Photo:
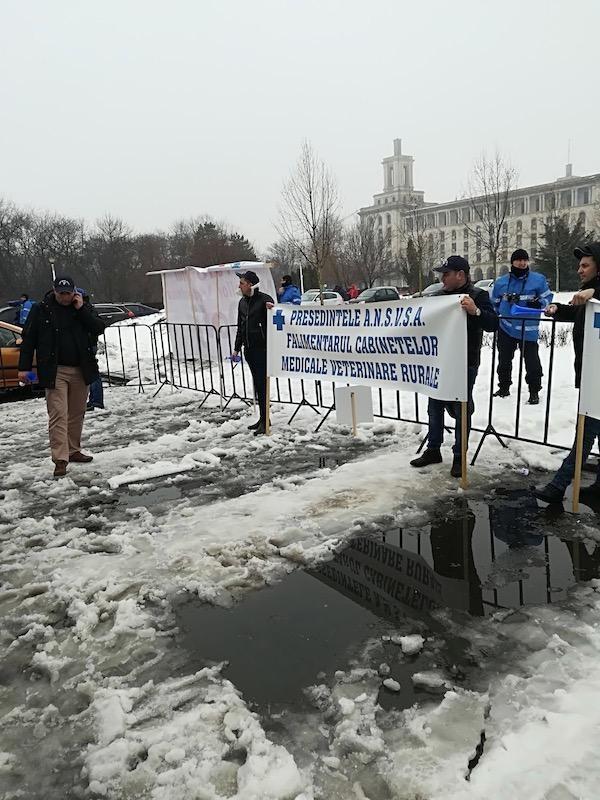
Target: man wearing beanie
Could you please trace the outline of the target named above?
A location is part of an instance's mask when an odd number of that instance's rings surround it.
[[[301,295],[298,287],[293,284],[291,275],[284,275],[280,287],[277,291],[279,304],[283,304],[287,303],[297,305],[301,305]]]
[[[538,309],[545,309],[552,300],[553,295],[543,274],[530,271],[528,252],[523,249],[517,249],[512,254],[510,272],[498,278],[494,283],[492,293],[492,301],[497,312],[501,318],[498,336],[498,366],[497,371],[499,385],[495,397],[508,397],[510,392],[513,356],[518,347],[523,349],[526,382],[529,388],[529,404],[535,405],[539,403],[539,395],[543,373],[538,351],[539,319],[535,317],[522,318],[510,316],[513,306],[522,306]]]

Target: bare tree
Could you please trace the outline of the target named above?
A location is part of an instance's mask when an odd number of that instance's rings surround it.
[[[501,243],[503,226],[509,211],[511,193],[517,186],[518,176],[516,170],[497,150],[493,157],[488,158],[484,152],[475,162],[468,184],[467,194],[470,210],[470,220],[463,220],[463,224],[475,238],[476,245],[483,246],[488,252],[492,263],[494,276],[498,275],[497,269],[498,255]]]
[[[294,170],[284,185],[282,192],[282,202],[277,229],[282,239],[298,251],[310,269],[314,270],[322,291],[324,271],[331,265],[336,237],[339,200],[336,182],[322,160],[317,157],[310,144],[305,141],[302,146],[300,157]]]
[[[441,255],[440,244],[440,231],[428,228],[425,207],[414,197],[410,197],[409,202],[408,213],[404,216],[403,226],[397,234],[403,245],[403,252],[400,258],[400,273],[410,288],[419,292],[423,291],[425,281],[430,282],[432,274],[432,270],[439,260]]]
[[[346,282],[359,278],[370,288],[377,280],[391,274],[395,263],[392,257],[390,235],[384,235],[380,228],[375,226],[374,217],[367,217],[360,220],[346,232],[340,258],[345,270]]]

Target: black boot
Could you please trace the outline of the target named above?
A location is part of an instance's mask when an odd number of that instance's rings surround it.
[[[251,430],[256,430],[260,427],[262,423],[260,419],[258,421],[250,425],[249,425],[247,429],[253,431]]]
[[[410,465],[414,467],[419,468],[433,464],[442,463],[442,456],[440,450],[427,448],[421,456],[410,461]]]
[[[536,498],[550,504],[562,502],[564,497],[564,491],[555,486],[551,482],[545,486],[539,489],[535,489],[533,492]]]
[[[529,397],[528,404],[533,405],[538,405],[540,401],[539,396],[539,392],[535,391],[530,391],[530,395]]]
[[[265,423],[261,420],[254,430],[254,434],[255,436],[262,435],[266,434],[266,430]]]
[[[580,492],[580,496],[582,499],[595,500],[600,501],[600,482],[598,481],[588,486],[581,487]]]
[[[457,478],[462,478],[462,459],[459,455],[458,457],[454,457],[452,465],[450,472],[451,476]]]
[[[497,397],[504,398],[510,396],[510,389],[500,388],[494,393],[493,397]]]

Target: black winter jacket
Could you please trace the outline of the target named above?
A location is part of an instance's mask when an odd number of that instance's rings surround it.
[[[273,299],[268,295],[256,290],[250,297],[242,296],[239,302],[238,311],[237,332],[234,349],[238,353],[242,346],[246,349],[257,350],[266,349],[267,343],[267,310],[266,303],[273,303]]]
[[[575,387],[579,389],[581,378],[584,332],[585,326],[586,304],[574,306],[566,304],[561,304],[557,303],[557,311],[553,318],[559,322],[573,322],[573,342],[575,354],[574,368],[575,370]],[[594,298],[600,300],[600,275],[594,279],[581,285],[580,290],[594,288]]]
[[[483,336],[483,331],[492,332],[497,331],[499,324],[499,319],[493,307],[488,291],[477,288],[469,281],[462,287],[454,291],[444,291],[441,295],[467,294],[473,299],[476,305],[481,311],[481,316],[467,314],[467,362],[469,368],[478,368],[480,363],[480,354]]]
[[[49,292],[43,301],[32,308],[23,331],[18,371],[31,371],[35,352],[38,380],[40,388],[54,388],[58,364],[58,342],[59,330],[55,316],[55,310],[58,306],[53,293]],[[74,343],[80,359],[79,365],[82,371],[87,386],[99,377],[97,360],[94,355],[98,337],[104,330],[105,324],[98,316],[90,304],[86,303],[79,311],[73,307],[69,309],[73,316],[73,330]]]

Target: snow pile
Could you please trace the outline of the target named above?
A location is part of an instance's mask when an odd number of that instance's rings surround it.
[[[177,647],[173,604],[187,593],[226,607],[301,566],[316,566],[334,554],[355,534],[367,535],[384,527],[423,525],[441,497],[459,495],[447,463],[419,473],[408,466],[421,437],[418,425],[384,422],[362,427],[357,441],[336,425],[313,436],[314,419],[305,410],[289,428],[286,410],[274,406],[274,436],[254,438],[246,429],[250,416],[208,403],[199,411],[197,394],[164,391],[156,397],[124,388],[107,391],[107,413],[89,416],[85,431],[96,457],[90,465],[71,465],[68,479],[53,482],[47,453],[45,408],[42,400],[0,407],[0,454],[11,466],[0,475],[0,540],[3,551],[0,633],[7,679],[0,688],[0,790],[7,796],[90,796],[110,799],[309,800],[316,797],[427,798],[434,800],[517,797],[548,798],[594,796],[599,774],[591,747],[600,733],[598,691],[600,584],[578,588],[566,605],[499,613],[488,621],[436,611],[434,643],[424,621],[386,630],[385,653],[379,629],[355,662],[343,663],[328,684],[325,675],[306,691],[313,705],[281,721],[282,735],[268,718],[250,710],[237,688],[222,676],[222,665],[197,669]],[[501,471],[527,465],[516,444],[506,451],[490,439],[470,477],[474,495],[492,488]],[[469,686],[439,656],[444,636],[469,643]],[[401,693],[414,691],[415,707],[402,709]],[[36,745],[39,770],[29,769],[32,742]]]

